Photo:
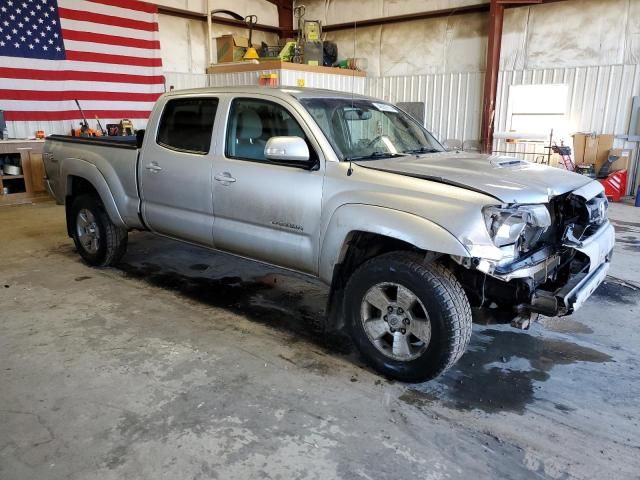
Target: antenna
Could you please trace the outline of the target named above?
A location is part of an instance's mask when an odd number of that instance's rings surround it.
[[[355,64],[352,67],[352,74],[351,93],[351,97],[352,103],[351,108],[354,109],[354,101],[355,79],[355,71],[353,68]],[[356,45],[357,23],[358,22],[354,21],[354,26],[353,49],[353,58],[356,59]],[[351,156],[349,162],[349,167],[347,171],[347,176],[351,176],[353,172]]]
[[[357,45],[357,40],[356,42],[357,34],[357,22],[354,21],[354,25],[353,48],[353,52],[354,64],[352,67],[352,80],[351,89],[352,105],[352,109],[354,106],[354,101],[355,79],[355,60],[357,57],[356,53]]]

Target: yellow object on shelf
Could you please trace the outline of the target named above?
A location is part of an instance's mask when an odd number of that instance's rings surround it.
[[[243,60],[256,60],[260,58],[255,48],[253,47],[249,47],[243,57]]]

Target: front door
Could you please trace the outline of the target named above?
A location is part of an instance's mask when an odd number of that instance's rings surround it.
[[[213,228],[212,173],[213,160],[212,145],[212,133],[218,102],[218,98],[204,97],[178,98],[167,100],[162,111],[155,138],[146,139],[139,168],[139,177],[144,221],[151,230],[161,234],[209,246],[213,245],[212,233]],[[156,132],[146,132],[152,135]]]
[[[214,236],[217,248],[248,257],[310,273],[316,273],[317,266],[324,163],[318,156],[319,149],[309,140],[308,131],[295,112],[285,103],[275,99],[255,98],[236,98],[231,101],[223,147],[214,159]],[[268,139],[274,136],[299,136],[307,141],[312,158],[318,159],[319,168],[312,170],[274,164],[265,159],[264,148]]]

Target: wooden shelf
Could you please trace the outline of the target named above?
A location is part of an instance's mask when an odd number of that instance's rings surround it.
[[[6,175],[0,170],[0,202],[0,206],[22,203],[28,203],[33,200],[43,198],[48,198],[43,178],[45,174],[42,158],[42,151],[43,141],[25,140],[2,140],[0,144],[0,155],[8,155],[20,158],[21,175]],[[1,193],[7,186],[10,193],[5,194]]]
[[[236,62],[227,64],[223,63],[210,65],[207,69],[207,74],[234,73],[249,72],[267,70],[294,70],[315,73],[320,73],[353,77],[366,77],[366,72],[362,71],[320,66],[314,66],[306,64],[299,64],[277,60],[266,60],[259,63],[248,63]]]

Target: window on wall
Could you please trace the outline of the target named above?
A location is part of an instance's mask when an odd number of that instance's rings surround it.
[[[568,84],[550,84],[548,85],[514,85],[509,88],[508,108],[506,130],[514,132],[532,134],[548,135],[553,128],[555,138],[567,134],[568,128]]]
[[[176,99],[168,101],[163,111],[158,130],[157,143],[165,148],[192,153],[205,154],[209,152],[211,141],[213,124],[218,103],[218,98],[186,98],[184,99]]]

